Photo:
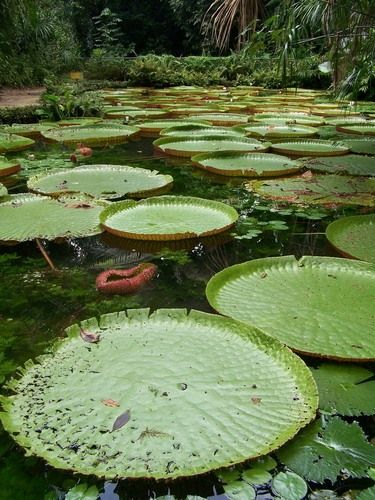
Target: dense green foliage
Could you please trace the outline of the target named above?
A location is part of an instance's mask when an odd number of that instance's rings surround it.
[[[29,0],[0,0],[0,64],[2,68],[0,85],[18,86],[42,83],[46,76],[60,75],[74,69],[84,70],[87,78],[98,80],[125,81],[130,85],[233,84],[253,84],[274,87],[293,85],[317,87],[332,85],[339,94],[351,94],[354,98],[373,95],[375,72],[375,12],[372,0],[326,2],[319,0],[290,0],[283,2],[253,0],[245,2],[241,0],[141,0],[137,2],[122,2],[118,0],[43,0],[36,2]],[[219,55],[228,55],[225,59],[190,58],[180,60],[180,56]]]

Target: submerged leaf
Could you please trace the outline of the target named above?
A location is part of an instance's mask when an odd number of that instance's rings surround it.
[[[279,473],[272,479],[272,488],[277,495],[288,500],[301,500],[306,496],[308,489],[307,485],[303,478],[292,472],[288,471]]]

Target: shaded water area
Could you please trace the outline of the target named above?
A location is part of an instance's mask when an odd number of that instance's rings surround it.
[[[97,149],[86,164],[119,164],[137,166],[173,175],[174,183],[171,194],[196,196],[225,202],[236,208],[244,217],[255,217],[257,233],[251,238],[234,238],[229,234],[190,242],[187,247],[179,243],[143,243],[100,235],[93,237],[49,243],[45,242],[45,247],[60,272],[56,273],[50,270],[33,242],[0,248],[1,297],[0,302],[1,333],[0,338],[0,376],[1,382],[14,374],[18,366],[39,355],[57,338],[62,336],[66,326],[86,318],[129,308],[192,308],[213,313],[205,297],[205,285],[213,274],[233,264],[260,257],[286,255],[338,255],[329,245],[324,234],[327,224],[339,216],[360,213],[356,208],[324,209],[318,207],[293,209],[289,206],[266,201],[256,197],[243,188],[243,179],[221,177],[207,174],[193,167],[190,161],[157,156],[154,152],[151,138],[144,138],[121,146]],[[97,485],[103,499],[109,500],[133,498],[146,499],[170,493],[182,498],[189,494],[204,497],[225,498],[222,487],[214,474],[168,484],[140,481],[107,482],[54,469],[35,457],[25,457],[24,453],[4,431],[0,433],[0,499],[44,499],[63,498],[63,493],[79,482]],[[95,277],[104,269],[130,267],[140,262],[154,262],[159,268],[158,276],[134,295],[109,297],[102,295],[95,289]],[[38,158],[49,155],[69,157],[70,149],[59,146],[37,144],[33,150],[8,156],[25,156],[34,152]],[[6,182],[9,193],[26,192],[26,177],[23,173]],[[258,488],[257,498],[265,500],[274,497],[269,486]]]

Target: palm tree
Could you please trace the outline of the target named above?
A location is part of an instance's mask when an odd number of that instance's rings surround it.
[[[228,48],[233,27],[237,24],[237,47],[238,51],[242,47],[248,36],[248,33],[255,30],[257,19],[262,13],[264,8],[262,0],[214,0],[209,7],[205,15],[205,20],[207,20],[212,32],[212,38],[215,45],[222,51]]]

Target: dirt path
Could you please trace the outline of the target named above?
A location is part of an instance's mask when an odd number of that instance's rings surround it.
[[[0,88],[0,107],[14,107],[35,105],[39,103],[39,99],[41,94],[45,89],[44,87],[35,87],[31,88],[16,89],[10,88]]]

